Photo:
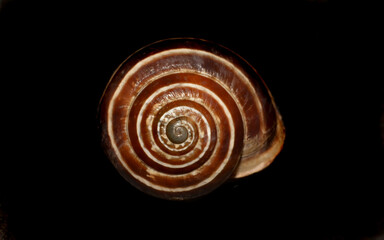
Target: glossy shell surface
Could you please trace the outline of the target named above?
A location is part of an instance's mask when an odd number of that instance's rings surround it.
[[[169,39],[149,45],[136,52],[123,62],[113,75],[104,93],[100,107],[100,120],[103,146],[108,156],[121,175],[133,185],[143,191],[154,196],[167,199],[188,199],[198,197],[214,190],[229,178],[237,178],[247,176],[264,168],[270,164],[281,149],[284,139],[284,127],[272,97],[265,84],[255,70],[244,60],[236,54],[224,47],[207,41],[195,39]]]

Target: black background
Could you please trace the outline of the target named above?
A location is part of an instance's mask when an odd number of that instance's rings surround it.
[[[358,2],[316,1],[222,1],[217,3],[206,1],[168,3],[143,1],[31,1],[13,0],[3,6],[0,12],[1,54],[1,83],[2,155],[0,163],[0,200],[9,217],[9,227],[17,239],[43,238],[54,239],[62,238],[75,239],[102,237],[109,239],[126,239],[134,236],[171,238],[229,236],[236,233],[236,238],[255,237],[279,238],[286,237],[312,239],[361,239],[376,236],[384,231],[383,177],[384,173],[380,121],[383,103],[382,77],[377,70],[381,64],[377,7]],[[136,190],[119,175],[100,148],[97,126],[97,107],[104,88],[113,72],[123,60],[136,50],[152,42],[169,37],[196,37],[214,41],[230,48],[242,56],[258,70],[274,96],[285,123],[287,136],[283,150],[271,166],[259,173],[241,180],[229,182],[204,198],[186,202],[171,202],[150,197]]]

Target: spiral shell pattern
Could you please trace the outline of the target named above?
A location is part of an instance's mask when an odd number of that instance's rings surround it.
[[[234,174],[245,151],[249,155],[262,145],[243,147],[247,139],[253,141],[249,136],[255,135],[268,125],[261,117],[245,117],[246,111],[260,112],[265,105],[257,97],[258,93],[254,85],[250,82],[245,70],[236,65],[234,54],[224,48],[215,46],[205,41],[193,39],[175,39],[156,43],[140,50],[128,58],[118,69],[113,76],[104,94],[101,106],[101,123],[103,134],[103,141],[107,154],[121,174],[132,184],[143,191],[158,197],[168,199],[185,199],[194,198],[211,192]],[[274,109],[266,109],[272,113],[272,117],[277,118]]]

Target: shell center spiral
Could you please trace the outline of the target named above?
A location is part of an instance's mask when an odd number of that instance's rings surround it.
[[[188,132],[187,128],[185,127],[180,119],[174,119],[167,124],[166,129],[166,134],[169,140],[172,142],[176,144],[180,144],[186,141],[189,135]]]

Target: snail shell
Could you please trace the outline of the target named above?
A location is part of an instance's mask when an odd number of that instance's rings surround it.
[[[153,196],[168,199],[188,199],[201,196],[214,190],[229,178],[240,178],[261,170],[271,163],[282,147],[285,135],[284,126],[271,94],[257,72],[243,59],[229,49],[207,41],[195,39],[167,39],[147,46],[134,53],[120,65],[113,75],[103,95],[100,106],[100,124],[102,132],[102,141],[106,154],[123,177],[137,188]]]

